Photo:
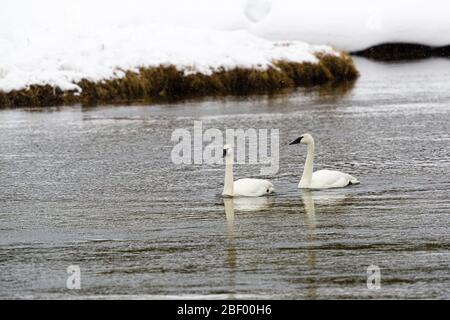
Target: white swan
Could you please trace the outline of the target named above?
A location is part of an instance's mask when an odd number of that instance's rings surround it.
[[[320,170],[313,173],[314,144],[313,138],[311,135],[306,133],[290,143],[290,145],[301,143],[307,145],[307,155],[303,173],[299,183],[298,188],[315,189],[337,188],[359,183],[359,181],[354,177],[348,174],[342,172],[329,170]]]
[[[223,149],[223,156],[225,159],[225,172],[224,187],[222,195],[232,197],[257,197],[272,193],[274,191],[273,184],[267,180],[259,179],[250,179],[246,178],[233,181],[233,150],[229,145],[225,145]]]

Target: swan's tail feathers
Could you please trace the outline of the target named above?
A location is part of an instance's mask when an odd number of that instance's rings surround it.
[[[360,181],[354,177],[350,175],[350,179],[349,184],[350,185],[360,184]]]
[[[268,193],[273,193],[275,189],[274,188],[273,184],[270,182],[268,182],[268,186],[267,187]]]

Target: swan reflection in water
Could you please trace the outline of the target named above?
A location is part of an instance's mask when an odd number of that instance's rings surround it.
[[[236,256],[236,248],[234,240],[234,211],[233,198],[223,198],[227,225],[227,240],[225,261],[226,267],[230,270],[229,275],[229,290],[230,294],[229,298],[233,299],[234,295],[232,294],[236,293],[235,282],[235,275],[237,263]]]
[[[314,201],[311,190],[305,189],[307,190],[302,190],[302,200],[305,214],[306,236],[308,243],[306,251],[307,251],[307,265],[312,276],[306,278],[307,286],[306,298],[310,299],[317,299],[318,297],[316,279],[316,268],[317,264],[316,259],[316,251],[314,247],[316,246],[316,221]]]
[[[259,211],[268,208],[270,205],[270,200],[266,197],[239,197],[235,198],[223,198],[224,204],[225,214],[227,222],[227,238],[228,242],[227,253],[227,266],[231,268],[235,268],[237,263],[236,262],[236,249],[234,243],[234,229],[235,213],[235,209],[241,212]]]
[[[234,209],[243,212],[256,211],[260,211],[269,208],[271,204],[272,198],[270,197],[236,197],[238,198],[233,198]]]
[[[316,229],[317,225],[316,214],[316,203],[319,207],[332,207],[344,205],[348,198],[346,194],[335,190],[317,191],[312,191],[306,188],[302,191],[302,202],[304,210],[304,218],[306,230],[307,250],[306,248],[307,258],[306,264],[309,270],[310,277],[306,278],[307,284],[306,298],[311,299],[318,299],[319,297],[317,290],[317,276],[316,272],[317,266],[317,258],[318,250],[316,249],[317,243],[317,234]],[[235,210],[241,212],[248,212],[265,210],[271,208],[273,199],[270,197],[263,197],[247,198],[244,197],[240,198],[223,198],[227,227],[226,265],[230,270],[230,292],[235,292],[235,273],[237,265],[237,253],[234,236],[235,216]],[[300,203],[299,209],[302,207]],[[231,294],[229,298],[233,298]]]
[[[233,198],[223,198],[227,227],[226,225],[227,233],[227,237],[226,256],[225,260],[226,266],[230,269],[229,290],[232,293],[236,293],[235,282],[235,275],[237,264],[237,253],[234,236],[235,210],[242,212],[260,211],[270,207],[271,201],[266,197],[237,197]],[[234,298],[231,293],[230,298]]]
[[[304,189],[302,192],[302,201],[305,213],[306,237],[308,242],[307,257],[307,264],[312,276],[306,279],[308,289],[306,295],[308,299],[319,299],[316,280],[317,275],[316,272],[317,266],[316,255],[318,251],[315,247],[317,246],[316,229],[317,225],[316,214],[316,204],[323,208],[328,207],[335,207],[345,205],[349,198],[346,194],[341,192],[340,190],[312,191],[308,189]]]

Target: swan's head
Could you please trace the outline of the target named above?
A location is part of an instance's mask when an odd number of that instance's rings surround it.
[[[298,144],[298,143],[305,144],[310,144],[314,142],[313,138],[310,134],[306,133],[305,133],[298,138],[289,143],[289,145]]]
[[[223,157],[225,158],[227,156],[231,156],[232,154],[232,149],[230,145],[226,144],[225,146],[224,144],[223,151]]]

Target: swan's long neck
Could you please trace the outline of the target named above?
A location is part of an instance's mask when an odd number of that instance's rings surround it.
[[[307,187],[311,184],[312,178],[313,169],[314,151],[314,141],[311,141],[313,142],[307,144],[307,155],[305,164],[302,176],[299,185],[303,187]]]
[[[224,184],[223,195],[232,197],[234,192],[233,187],[234,183],[233,172],[233,156],[228,154],[225,158],[225,175]]]

